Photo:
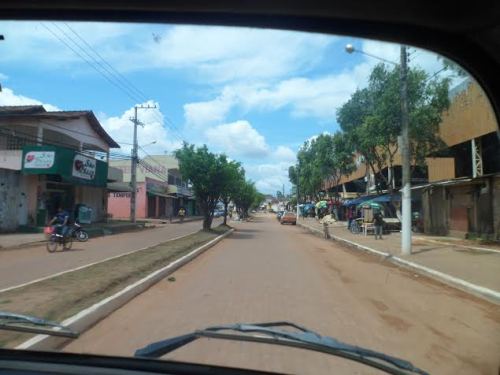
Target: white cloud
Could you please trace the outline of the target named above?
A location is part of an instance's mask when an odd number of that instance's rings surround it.
[[[162,154],[166,151],[170,152],[182,146],[181,141],[176,139],[164,126],[164,120],[158,104],[152,101],[140,104],[149,105],[156,105],[157,109],[139,109],[138,118],[145,126],[138,126],[138,144],[143,145],[148,154]],[[99,119],[102,125],[111,137],[120,143],[122,153],[130,153],[132,147],[133,137],[133,125],[130,120],[134,115],[134,107],[131,107],[119,116],[108,117],[104,114],[99,114]],[[141,154],[141,149],[138,153]],[[149,143],[156,142],[153,144]]]
[[[76,50],[79,49],[72,44],[71,38],[80,44],[84,45],[72,31],[62,22],[1,21],[2,33],[6,38],[2,43],[2,53],[0,57],[0,61],[18,61],[24,63],[33,62],[40,66],[53,68],[55,64],[65,64],[70,63],[87,64],[72,51],[47,29],[48,28]],[[120,38],[128,34],[127,38],[133,38],[136,26],[117,23],[93,23],[80,22],[76,23],[69,23],[70,27],[82,37],[105,57],[117,49],[111,45]]]
[[[291,148],[284,146],[281,145],[277,147],[277,148],[273,153],[273,157],[281,161],[286,162],[291,164],[295,162],[296,158],[296,154]]]
[[[240,120],[235,122],[220,125],[210,128],[205,131],[205,135],[210,145],[218,148],[222,152],[232,156],[263,157],[269,153],[269,147],[266,142],[264,137],[255,129],[251,125],[248,121]]]
[[[43,105],[47,111],[59,111],[60,109],[54,105],[43,103],[41,101],[26,96],[15,94],[13,90],[9,88],[4,87],[0,93],[0,106],[10,106],[33,105]]]
[[[252,165],[245,166],[245,170],[248,177],[254,181],[258,190],[264,193],[270,193],[274,194],[277,190],[281,191],[284,185],[286,190],[289,191],[291,186],[288,177],[288,167],[293,164],[285,162],[278,162],[280,163]]]
[[[184,105],[184,112],[186,123],[188,126],[196,129],[204,126],[208,126],[222,123],[233,105],[234,99],[228,92],[223,91],[221,95],[210,101],[189,103]]]
[[[147,53],[151,53],[153,62],[162,67],[191,68],[200,76],[215,82],[225,82],[235,80],[264,79],[286,76],[301,69],[307,69],[311,67],[321,59],[326,47],[337,38],[329,36],[317,34],[287,31],[226,27],[184,26],[174,26],[167,29],[157,43],[151,42],[144,47]]]
[[[2,73],[0,73],[0,79],[1,81],[5,81],[8,80],[9,77],[6,75]]]

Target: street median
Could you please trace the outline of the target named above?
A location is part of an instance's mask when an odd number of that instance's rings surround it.
[[[0,310],[32,315],[59,322],[79,332],[84,331],[150,287],[218,242],[233,231],[228,227],[220,226],[209,232],[202,231],[123,256],[98,263],[91,266],[9,291],[0,293]],[[14,347],[28,349],[48,350],[57,348],[64,344],[65,339],[40,335],[30,338],[32,335],[5,331],[0,333],[0,347]]]

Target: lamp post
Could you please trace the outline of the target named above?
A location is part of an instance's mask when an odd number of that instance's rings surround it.
[[[408,110],[407,87],[407,55],[406,46],[402,45],[400,49],[400,70],[401,124],[401,140],[402,178],[402,227],[401,250],[403,255],[410,255],[412,246],[411,239],[412,236],[411,229],[411,170],[409,148],[409,127]],[[347,44],[345,47],[346,52],[351,54],[354,52],[360,53],[393,65],[397,66],[397,63],[356,49],[352,44]]]

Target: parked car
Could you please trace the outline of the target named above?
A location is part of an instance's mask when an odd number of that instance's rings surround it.
[[[291,211],[283,214],[280,220],[280,223],[283,224],[289,224],[296,225],[296,213]]]

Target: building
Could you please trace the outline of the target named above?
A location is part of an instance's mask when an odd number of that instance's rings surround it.
[[[499,188],[498,175],[500,171],[500,155],[499,128],[488,99],[477,83],[468,79],[450,91],[450,107],[443,115],[438,134],[447,146],[434,155],[429,155],[426,159],[427,168],[414,170],[412,176],[412,211],[420,211],[424,224],[424,232],[429,234],[450,235],[460,237],[478,235],[499,239],[500,234],[499,219]],[[338,186],[334,186],[327,178],[324,184],[326,190],[342,192],[347,195],[354,193],[361,195],[375,191],[374,177],[360,156],[356,156],[357,169],[350,175],[342,177]],[[387,176],[394,174],[394,187],[397,191],[401,186],[401,155],[397,153],[392,168],[385,167],[382,172]]]
[[[168,155],[156,155],[141,159],[137,167],[136,218],[165,218],[176,216],[180,207],[184,207],[189,215],[197,214],[195,199],[191,190],[180,174],[178,161],[175,157]],[[128,218],[130,214],[130,201],[131,193],[127,191],[110,191],[108,199],[108,212],[114,218]],[[123,175],[123,184],[129,185],[131,180],[131,161],[111,160],[109,165],[122,171]]]
[[[439,133],[448,147],[434,159],[439,161],[435,168],[429,168],[429,184],[419,187],[414,187],[413,192],[421,191],[424,226],[424,233],[463,237],[478,236],[494,240],[500,240],[500,135],[497,121],[485,94],[475,82],[468,80],[451,91],[452,103],[448,111],[444,114]]]
[[[100,221],[106,218],[107,205],[108,159],[109,149],[120,147],[104,130],[92,111],[47,111],[41,106],[10,106],[0,107],[0,231],[13,231],[22,226],[43,226],[55,213],[60,206],[72,211],[78,204],[84,204],[92,209],[91,221]]]

